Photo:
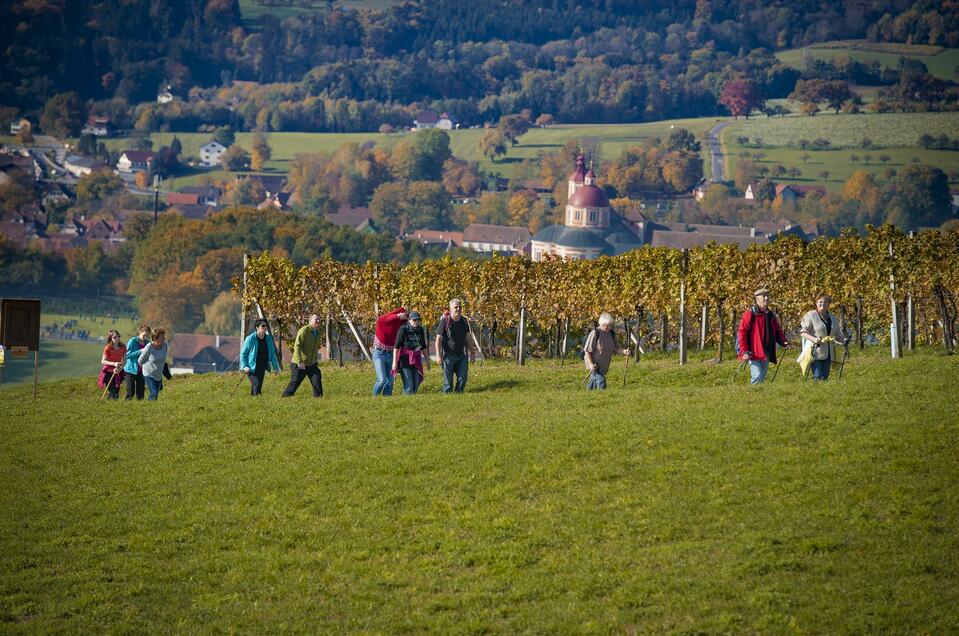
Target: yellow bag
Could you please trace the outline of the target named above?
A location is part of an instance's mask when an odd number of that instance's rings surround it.
[[[803,348],[797,360],[801,368],[802,376],[805,377],[809,370],[813,361],[813,353],[812,351],[813,345],[810,341],[803,339]]]

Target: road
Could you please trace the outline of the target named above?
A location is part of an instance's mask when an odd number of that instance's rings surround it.
[[[710,151],[712,180],[714,182],[720,182],[728,180],[725,174],[724,157],[719,137],[721,130],[734,123],[734,121],[728,121],[719,124],[710,129],[707,134],[706,139]]]

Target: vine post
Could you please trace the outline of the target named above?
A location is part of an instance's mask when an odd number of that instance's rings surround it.
[[[246,337],[247,331],[247,310],[248,308],[246,303],[247,295],[247,288],[248,276],[247,272],[248,268],[249,255],[245,252],[243,255],[242,293],[241,304],[240,329],[240,337],[241,341]]]
[[[686,280],[689,258],[689,254],[688,249],[684,249],[683,253],[680,286],[679,330],[679,364],[684,366],[687,362],[687,323],[686,314]]]
[[[520,308],[520,319],[517,336],[517,362],[520,366],[525,365],[525,352],[526,330],[526,325],[527,313],[524,299]]]
[[[708,303],[703,303],[701,311],[700,329],[699,350],[703,350],[705,348],[709,325],[708,324]]]
[[[898,309],[895,297],[896,285],[895,280],[893,254],[894,256],[893,243],[890,239],[888,243],[888,253],[890,264],[889,280],[891,313],[892,321],[890,327],[891,331],[890,335],[891,357],[896,360],[901,357],[900,346],[900,329]]]

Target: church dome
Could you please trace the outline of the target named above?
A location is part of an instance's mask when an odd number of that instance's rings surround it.
[[[578,188],[569,199],[568,205],[580,208],[607,208],[611,207],[608,197],[602,189],[595,185],[589,184]]]

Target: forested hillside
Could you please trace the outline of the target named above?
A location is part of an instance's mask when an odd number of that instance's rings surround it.
[[[12,2],[0,27],[6,55],[0,65],[3,119],[39,112],[53,95],[76,91],[79,101],[92,100],[76,110],[110,115],[118,127],[154,130],[194,131],[201,125],[229,125],[242,130],[360,131],[387,125],[408,125],[417,108],[428,106],[473,124],[528,110],[533,118],[546,113],[563,122],[630,122],[727,112],[719,97],[731,79],[750,79],[762,98],[786,97],[799,79],[836,78],[836,69],[800,71],[777,60],[774,51],[832,39],[855,38],[956,47],[959,43],[959,10],[954,3],[888,1],[825,3],[797,0],[733,2],[692,1],[637,3],[625,0],[507,2],[503,0],[414,0],[379,11],[346,9],[334,4],[280,20],[266,12],[255,21],[244,21],[237,0],[131,0],[85,4],[49,0]],[[926,77],[922,64],[871,72],[855,67],[837,78],[892,86],[909,74],[905,98],[915,93],[916,77]],[[956,103],[953,83],[936,78],[934,108]],[[156,90],[169,85],[180,99],[169,104],[155,104]],[[73,128],[83,122],[78,111]]]

